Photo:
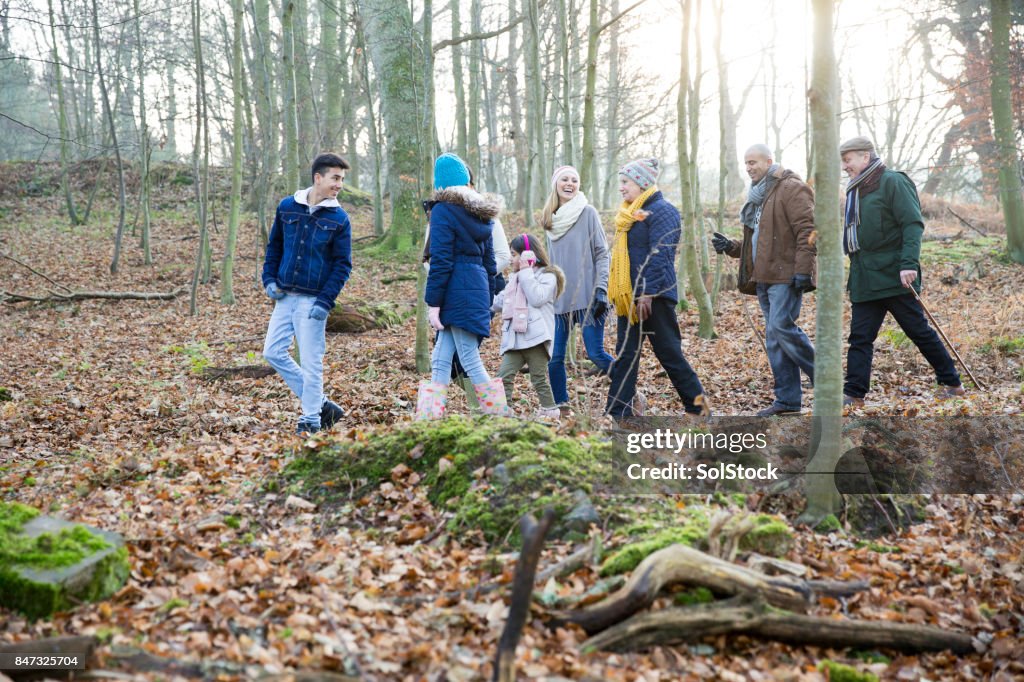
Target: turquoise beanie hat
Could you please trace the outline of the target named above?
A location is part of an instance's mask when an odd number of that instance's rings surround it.
[[[434,186],[437,191],[448,187],[469,185],[470,181],[469,169],[460,157],[453,153],[444,153],[437,158],[434,165]]]

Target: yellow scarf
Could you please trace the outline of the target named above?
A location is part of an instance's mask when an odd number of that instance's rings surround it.
[[[608,295],[610,301],[614,306],[618,316],[629,316],[632,324],[637,324],[639,321],[633,297],[632,285],[630,277],[630,264],[628,248],[628,233],[636,221],[647,218],[647,212],[640,209],[643,205],[658,189],[657,185],[652,185],[631,203],[623,202],[620,206],[614,220],[616,229],[611,258]]]

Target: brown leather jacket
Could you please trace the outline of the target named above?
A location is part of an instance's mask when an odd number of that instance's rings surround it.
[[[732,240],[732,247],[726,252],[732,257],[741,259],[737,287],[743,293],[756,294],[756,283],[771,284],[790,283],[795,274],[809,274],[816,286],[816,248],[814,244],[814,191],[793,171],[780,167],[773,175],[777,180],[764,201],[758,234],[757,260],[751,262],[753,229],[745,225],[743,242]]]

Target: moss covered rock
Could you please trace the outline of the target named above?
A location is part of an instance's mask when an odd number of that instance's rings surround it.
[[[399,466],[409,467],[429,489],[428,497],[434,504],[454,508],[453,529],[479,529],[489,543],[515,536],[515,521],[526,512],[538,513],[546,506],[552,506],[561,516],[576,504],[576,491],[590,492],[592,484],[610,479],[611,449],[608,443],[597,438],[561,436],[545,425],[509,419],[452,417],[441,421],[408,423],[384,431],[321,443],[298,452],[285,468],[282,481],[290,491],[325,505],[349,500],[350,490],[360,493],[390,479]],[[554,533],[564,535],[566,528],[556,528]]]
[[[40,516],[38,510],[16,503],[0,503],[0,606],[19,611],[32,618],[46,617],[56,611],[68,609],[83,601],[97,601],[107,598],[123,586],[130,572],[127,553],[122,539],[116,534],[50,517]]]

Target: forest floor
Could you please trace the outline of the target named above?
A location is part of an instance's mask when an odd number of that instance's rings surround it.
[[[100,634],[100,655],[114,668],[120,646],[183,662],[220,661],[225,678],[301,669],[346,669],[377,680],[470,680],[487,678],[507,608],[501,592],[447,603],[408,597],[509,579],[514,553],[444,533],[423,544],[394,542],[409,516],[444,521],[416,486],[374,499],[356,523],[323,531],[314,513],[257,495],[301,443],[294,433],[297,404],[278,376],[211,382],[200,376],[204,367],[257,364],[272,305],[256,282],[260,248],[255,222],[248,218],[241,227],[234,281],[235,305],[221,305],[219,275],[199,288],[196,315],[190,315],[188,292],[170,301],[103,300],[0,305],[0,382],[12,399],[0,403],[0,501],[14,501],[120,533],[127,539],[133,568],[128,585],[111,598],[36,623],[0,609],[0,644],[59,634]],[[580,653],[585,634],[574,628],[549,630],[538,616],[529,620],[519,650],[519,671],[529,679],[646,680],[824,680],[817,664],[825,659],[843,661],[888,680],[1022,679],[1024,669],[1024,497],[933,495],[927,521],[871,544],[842,532],[818,534],[800,526],[789,559],[806,564],[814,577],[870,580],[870,590],[848,601],[821,600],[815,614],[931,624],[980,634],[986,650],[959,659],[947,653],[860,660],[847,651],[787,645],[742,637],[710,637],[701,645],[658,648],[637,654]],[[876,346],[874,385],[863,414],[1020,415],[1024,377],[1024,271],[999,257],[1005,239],[937,225],[960,238],[925,243],[925,300],[987,390],[970,389],[966,399],[940,403],[926,362],[889,321]],[[165,292],[189,286],[197,243],[189,186],[166,183],[155,195],[152,266],[146,266],[129,224],[119,273],[110,274],[117,203],[100,195],[88,226],[68,227],[54,173],[31,186],[0,177],[0,252],[17,260],[0,258],[0,291],[39,296],[58,284],[71,290]],[[325,369],[326,391],[348,411],[328,438],[359,437],[410,420],[415,403],[414,317],[387,331],[329,336]],[[751,414],[771,402],[771,372],[749,321],[762,325],[756,302],[726,290],[719,301],[716,340],[696,338],[697,310],[680,312],[683,346],[719,414]],[[385,281],[413,273],[416,265],[358,251],[342,301],[389,301],[406,308],[415,304],[415,281]],[[648,349],[639,373],[652,413],[678,412],[678,400]],[[570,383],[581,414],[603,403],[605,384],[583,375],[581,362]],[[596,572],[585,567],[564,581],[563,591],[580,594],[596,582]],[[218,200],[211,241],[218,262],[224,239],[226,206]],[[352,211],[355,236],[370,235],[372,218],[366,208]],[[575,547],[552,542],[541,557],[542,568],[569,554]],[[808,296],[801,320],[813,338],[814,296]],[[498,367],[497,342],[482,346],[487,367]],[[518,386],[522,411],[534,405],[524,377]],[[175,677],[171,667],[147,677]],[[522,227],[509,216],[508,233]]]

